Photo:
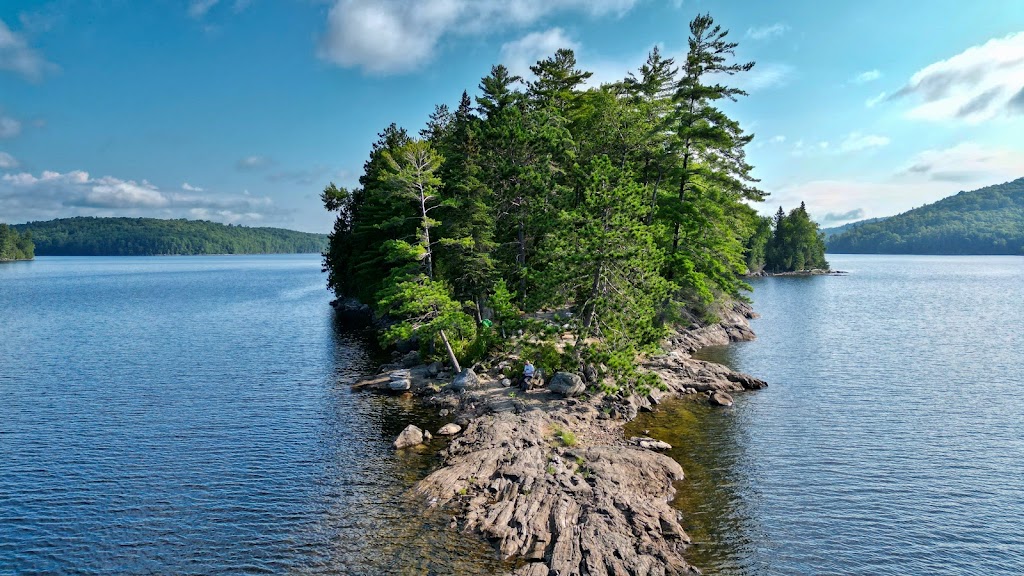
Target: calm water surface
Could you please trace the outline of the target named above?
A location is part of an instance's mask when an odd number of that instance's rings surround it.
[[[260,573],[415,574],[489,573],[500,568],[489,545],[442,530],[447,518],[428,515],[404,494],[436,461],[428,454],[396,454],[389,443],[408,422],[439,425],[409,402],[349,392],[349,382],[376,366],[370,347],[358,337],[335,326],[317,256],[52,258],[0,265],[0,573],[146,573],[175,574]]]
[[[645,415],[630,427],[636,432],[645,429],[676,446],[671,453],[688,473],[676,504],[684,511],[689,534],[700,543],[692,548],[691,561],[710,574],[771,575],[814,574],[924,574],[1020,575],[1024,567],[1024,257],[832,256],[833,267],[851,272],[846,277],[772,278],[755,281],[756,341],[703,352],[702,356],[769,380],[769,389],[739,396],[733,409],[715,410],[680,401],[657,415]]]

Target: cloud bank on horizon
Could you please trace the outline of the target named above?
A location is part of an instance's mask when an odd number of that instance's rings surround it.
[[[0,220],[13,222],[79,215],[113,215],[200,218],[230,223],[283,226],[312,231],[328,231],[332,218],[319,206],[318,191],[330,181],[352,187],[375,134],[396,116],[411,133],[419,129],[435,102],[454,101],[499,61],[526,78],[531,64],[561,48],[572,48],[594,85],[618,80],[639,67],[653,45],[680,63],[685,57],[687,24],[699,8],[684,2],[655,3],[638,0],[346,0],[299,4],[253,2],[249,0],[190,0],[157,15],[174,41],[151,46],[111,32],[155,16],[143,6],[69,6],[66,13],[25,1],[0,7]],[[836,7],[753,6],[736,0],[724,0],[711,11],[739,45],[737,58],[758,62],[749,74],[724,79],[751,94],[728,107],[756,137],[748,152],[769,198],[763,213],[805,202],[814,217],[829,225],[904,211],[953,193],[1024,176],[1024,13],[1024,7],[1012,0],[996,0],[979,9],[941,0],[934,19],[963,15],[959,34],[930,35],[928,16],[885,4],[890,22],[871,22],[874,45],[860,44],[866,29],[833,27]],[[900,9],[921,18],[921,32],[900,28]],[[869,0],[858,8],[867,18],[884,4]],[[293,35],[276,34],[282,22],[292,22]],[[83,30],[69,23],[91,21]]]

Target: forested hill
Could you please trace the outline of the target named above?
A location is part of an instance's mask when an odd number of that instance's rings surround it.
[[[114,218],[76,217],[17,225],[13,227],[22,232],[30,229],[36,255],[69,255],[80,256],[238,254],[285,253],[315,253],[326,248],[327,236],[276,228],[255,228],[222,224],[206,221],[153,219],[149,218]]]
[[[879,222],[885,219],[883,216],[879,218],[872,218],[849,223],[844,225],[826,228],[822,228],[821,231],[824,235],[826,240],[844,233],[854,228],[868,224]]]
[[[827,247],[830,253],[940,254],[1005,255],[1024,255],[1024,177],[1011,182],[960,193],[939,201],[875,223],[861,225],[828,240]]]

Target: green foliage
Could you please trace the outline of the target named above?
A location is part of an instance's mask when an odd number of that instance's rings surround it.
[[[464,358],[480,359],[523,329],[522,354],[548,375],[559,370],[579,371],[584,363],[605,364],[617,390],[648,390],[660,383],[636,368],[637,358],[655,347],[678,312],[736,296],[746,287],[739,276],[765,261],[769,232],[749,204],[765,197],[755,186],[743,150],[752,137],[722,111],[721,103],[744,95],[724,82],[754,65],[732,63],[736,44],[726,41],[726,33],[704,14],[690,24],[689,52],[681,66],[655,49],[640,70],[617,83],[587,89],[584,84],[592,73],[579,68],[572,50],[562,49],[532,66],[533,78],[524,83],[499,64],[480,80],[476,106],[464,91],[455,112],[439,104],[416,141],[391,124],[372,147],[359,188],[350,191],[329,186],[322,195],[325,207],[338,215],[325,261],[330,285],[337,293],[362,298],[398,321],[387,333],[388,340],[418,335],[434,347],[442,328]],[[572,316],[554,323],[522,315],[541,310],[571,310]],[[568,323],[572,344],[554,344]],[[494,329],[482,324],[486,309],[494,312]]]
[[[858,223],[845,232],[828,240],[828,251],[835,253],[871,253],[1024,255],[1024,177],[1007,183],[964,192],[880,221]]]
[[[773,234],[766,247],[766,262],[765,267],[773,272],[788,272],[815,269],[828,269],[829,265],[825,258],[825,249],[824,236],[820,231],[817,224],[811,220],[802,202],[800,206],[786,215],[780,207],[773,220]]]
[[[554,436],[561,442],[563,446],[571,447],[575,446],[578,442],[576,435],[572,432],[559,427],[554,427]]]
[[[27,230],[21,234],[16,230],[5,224],[0,223],[0,261],[7,260],[28,260],[34,258],[35,247],[33,240],[31,231]]]
[[[178,219],[73,217],[42,222],[31,222],[13,227],[24,232],[31,231],[37,255],[86,256],[236,254],[291,253],[320,253],[327,245],[327,236],[275,228],[254,228],[203,221]]]

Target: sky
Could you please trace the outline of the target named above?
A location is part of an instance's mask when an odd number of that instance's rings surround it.
[[[781,2],[726,0],[76,0],[33,1],[0,1],[0,222],[16,223],[82,215],[205,219],[228,223],[327,232],[334,219],[321,206],[318,193],[330,182],[354,187],[376,134],[393,121],[416,133],[437,103],[454,107],[464,89],[475,95],[479,81],[496,62],[528,75],[528,65],[564,46],[574,49],[581,67],[594,72],[594,83],[615,81],[638,68],[654,45],[680,60],[685,51],[689,20],[708,11],[738,45],[737,59],[757,62],[752,71],[732,80],[750,94],[726,108],[754,137],[747,156],[770,199],[758,207],[766,214],[804,202],[814,218],[826,226],[902,212],[955,193],[1024,176],[1024,1],[792,0]]]

